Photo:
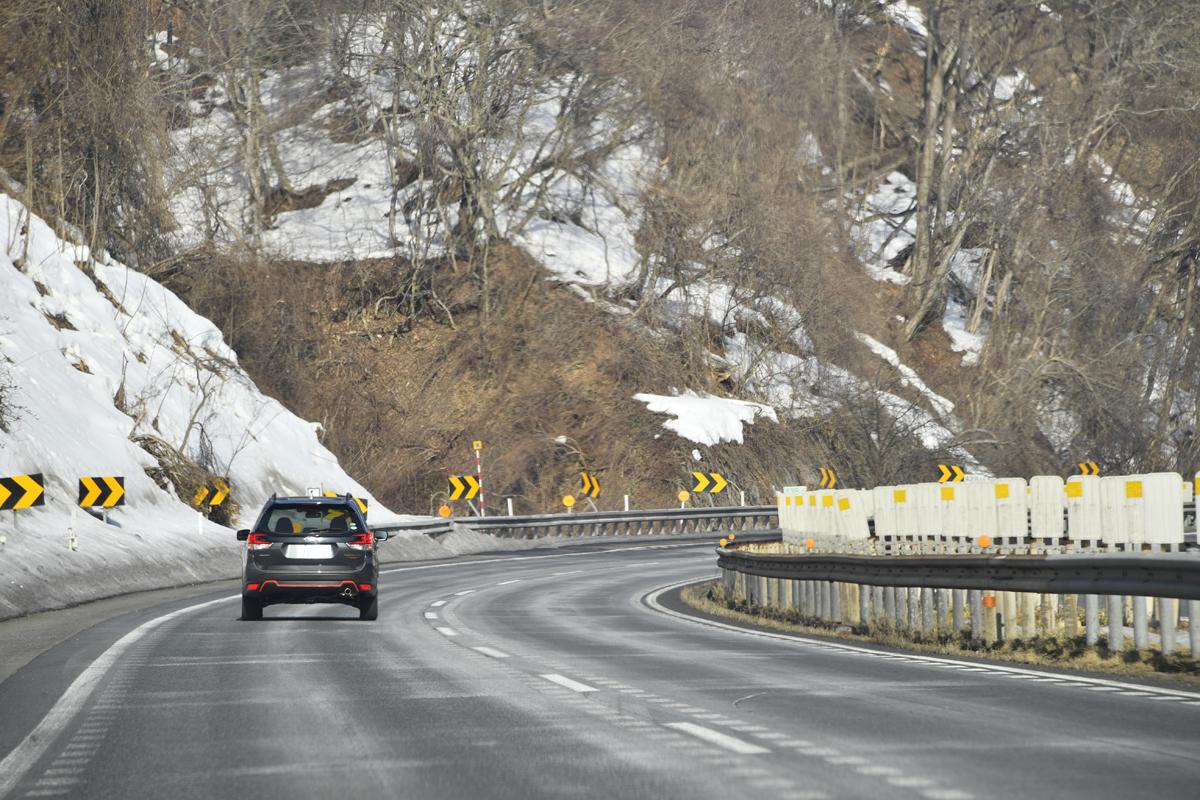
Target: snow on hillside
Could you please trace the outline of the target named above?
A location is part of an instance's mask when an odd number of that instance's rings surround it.
[[[669,415],[674,418],[662,423],[664,427],[695,443],[710,446],[723,442],[743,443],[743,426],[762,418],[778,423],[775,411],[771,407],[760,404],[686,391],[678,395],[668,396],[639,393],[633,399],[646,403],[648,410],[654,413]]]
[[[11,401],[19,410],[0,433],[0,475],[43,473],[46,484],[46,506],[0,515],[0,530],[7,540],[0,552],[0,618],[29,609],[65,604],[89,596],[234,575],[241,556],[228,529],[204,521],[172,492],[162,489],[145,471],[159,467],[155,458],[132,441],[134,436],[153,437],[217,474],[230,476],[246,524],[271,492],[300,493],[312,485],[371,499],[371,522],[398,519],[339,467],[337,459],[318,442],[316,426],[300,419],[257,390],[216,328],[158,283],[101,255],[91,262],[86,248],[60,240],[48,225],[11,198],[0,193],[0,379],[13,387]],[[80,476],[124,476],[127,505],[112,511],[108,525],[75,508]],[[79,538],[76,552],[67,548],[68,528]],[[88,587],[63,579],[87,575]]]

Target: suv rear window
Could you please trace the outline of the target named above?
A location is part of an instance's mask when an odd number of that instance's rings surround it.
[[[347,507],[333,505],[297,504],[278,504],[271,507],[260,521],[257,530],[269,533],[305,535],[322,534],[336,535],[358,533],[362,528],[357,514]]]

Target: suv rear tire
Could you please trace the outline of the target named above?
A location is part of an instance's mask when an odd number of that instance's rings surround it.
[[[378,617],[378,594],[370,596],[367,600],[360,601],[359,610],[359,619],[365,621],[375,621]]]
[[[256,599],[243,595],[242,600],[242,606],[241,619],[245,621],[256,621],[263,619],[263,606],[261,602]]]

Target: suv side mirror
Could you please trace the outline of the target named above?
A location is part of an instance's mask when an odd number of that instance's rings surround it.
[[[382,542],[387,540],[389,536],[388,531],[380,531],[378,530],[374,532],[374,537],[377,542]]]
[[[248,538],[250,533],[249,529],[237,530],[236,536],[238,541],[246,541]]]

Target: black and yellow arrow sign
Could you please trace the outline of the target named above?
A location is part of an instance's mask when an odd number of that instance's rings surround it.
[[[698,493],[707,491],[709,493],[716,494],[721,492],[727,487],[727,480],[719,473],[705,473],[693,470],[692,474],[694,478],[693,492]]]
[[[944,464],[939,464],[940,475],[937,483],[943,483],[950,482],[955,483],[963,481],[965,476],[964,470],[959,465],[954,465],[948,466]]]
[[[79,488],[78,505],[86,508],[95,507],[110,508],[124,505],[125,490],[124,485],[124,477],[110,476],[80,477],[79,482]]]
[[[44,479],[41,473],[26,475],[20,475],[0,478],[0,510],[22,509],[45,505],[44,490]]]
[[[821,467],[820,470],[822,477],[820,484],[821,488],[832,489],[836,487],[838,480],[836,473],[832,468]]]
[[[479,492],[480,486],[478,481],[475,476],[469,475],[462,476],[449,476],[449,481],[451,486],[451,490],[449,500],[454,501],[464,498],[468,500],[474,499]]]
[[[369,503],[366,499],[355,497],[352,494],[351,496],[355,501],[364,517],[367,515]],[[328,491],[324,491],[324,496],[329,497],[336,497],[343,496],[336,493]]]
[[[199,507],[207,501],[207,506],[214,507],[222,505],[231,491],[231,488],[226,480],[219,478],[215,478],[211,485],[201,486],[195,493],[193,499],[193,505]]]
[[[581,493],[594,499],[599,497],[600,491],[600,485],[597,478],[593,475],[586,471],[580,472],[581,478]]]
[[[1088,461],[1079,463],[1080,474],[1084,476],[1099,476],[1100,470],[1095,461]]]

